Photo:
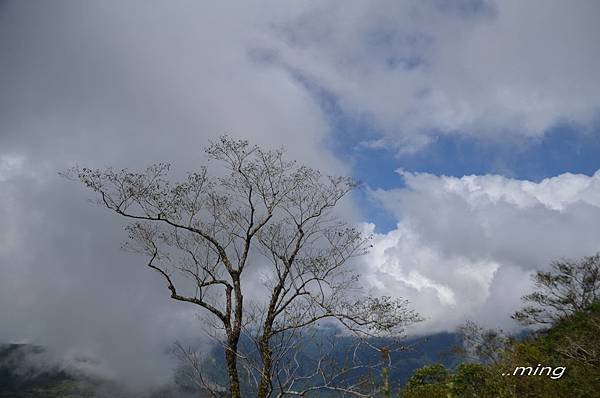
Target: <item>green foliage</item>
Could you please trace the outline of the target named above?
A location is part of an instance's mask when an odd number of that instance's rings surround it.
[[[468,398],[489,397],[498,396],[499,390],[499,382],[500,378],[485,365],[466,363],[460,365],[453,376],[451,384],[451,396],[455,397]]]
[[[451,373],[447,368],[440,364],[435,364],[433,365],[425,366],[415,371],[414,375],[409,379],[402,393],[402,397],[407,398],[424,398],[428,397],[435,398],[446,398],[450,392],[451,384]]]
[[[491,370],[489,366],[478,364],[465,363],[460,365],[453,371],[440,364],[431,365],[417,370],[401,392],[401,397],[406,398],[423,398],[427,397],[438,398],[465,398],[510,397],[501,384],[501,378]]]
[[[93,386],[78,381],[70,380],[50,380],[43,384],[23,386],[20,388],[8,389],[4,391],[0,391],[0,398],[54,398],[58,397],[65,398],[91,398],[96,396],[94,390]]]
[[[555,367],[560,366],[566,367],[566,371],[562,377],[554,379],[547,377],[530,377],[511,376],[510,381],[517,394],[535,397],[553,396],[560,397],[587,397],[598,396],[600,389],[600,363],[599,359],[600,351],[600,303],[594,303],[585,310],[577,312],[561,319],[550,329],[539,333],[534,337],[516,344],[511,352],[507,352],[501,365],[505,371],[516,366],[534,366],[538,364]]]
[[[438,364],[424,367],[417,370],[400,393],[402,398],[484,398],[491,397],[510,398],[531,397],[584,398],[600,396],[600,307],[600,303],[596,302],[586,309],[560,319],[548,330],[539,332],[523,341],[513,343],[502,352],[498,361],[490,364],[463,363],[453,370]],[[515,367],[530,367],[567,367],[559,378],[559,373],[528,375],[513,374]]]

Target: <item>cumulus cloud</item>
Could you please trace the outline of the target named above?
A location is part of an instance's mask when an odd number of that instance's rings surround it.
[[[274,57],[282,66],[335,98],[343,111],[368,122],[382,135],[378,140],[367,136],[368,145],[395,146],[404,151],[414,151],[424,146],[439,134],[461,134],[487,139],[539,137],[557,125],[570,124],[587,130],[597,124],[600,96],[597,89],[600,58],[596,43],[600,30],[595,17],[600,12],[599,3],[584,1],[567,2],[551,1],[499,1],[471,0],[446,2],[433,0],[407,1],[353,2],[319,2],[297,16],[274,26],[280,34],[272,43]]]
[[[536,269],[544,269],[553,260],[563,257],[575,257],[592,254],[600,250],[600,233],[597,226],[600,221],[600,170],[592,176],[565,174],[535,182],[512,179],[496,175],[465,176],[460,178],[408,172],[399,170],[405,181],[406,187],[386,191],[380,190],[371,193],[399,221],[396,228],[386,233],[375,234],[374,250],[365,258],[367,281],[376,291],[402,295],[410,300],[430,320],[421,326],[427,330],[450,330],[465,319],[474,319],[495,326],[514,328],[508,316],[520,306],[519,297],[531,288],[529,277]]]
[[[202,323],[197,321],[195,309],[170,300],[163,282],[144,268],[143,259],[118,251],[124,235],[121,221],[85,201],[90,195],[80,187],[59,177],[56,173],[76,164],[87,166],[143,167],[155,161],[172,161],[176,173],[195,169],[203,162],[202,149],[210,138],[226,133],[269,147],[285,145],[293,158],[332,173],[345,173],[348,168],[333,157],[322,143],[329,128],[320,109],[301,85],[284,71],[257,62],[248,53],[255,30],[267,22],[259,7],[238,8],[232,5],[213,4],[129,1],[28,3],[11,1],[0,3],[0,67],[0,229],[0,342],[25,341],[42,345],[70,363],[75,358],[94,358],[90,363],[98,373],[138,384],[167,381],[174,365],[164,351],[177,339],[188,340],[202,335]]]

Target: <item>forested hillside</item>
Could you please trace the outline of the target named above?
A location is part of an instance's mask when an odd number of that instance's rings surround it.
[[[600,396],[600,303],[595,303],[587,309],[561,320],[548,330],[515,343],[501,353],[499,360],[491,364],[463,363],[453,369],[437,364],[424,367],[416,371],[400,394],[403,398],[492,397],[516,398],[521,397],[546,397],[585,398]],[[550,367],[553,371],[540,371],[544,367]],[[532,367],[531,371],[527,369],[521,371],[520,367]],[[538,373],[534,375],[537,367]]]
[[[33,347],[25,345],[5,345],[0,348],[0,398],[36,398],[115,397],[179,397],[202,396],[203,392],[195,388],[183,371],[186,365],[182,363],[172,385],[158,391],[135,393],[115,384],[105,380],[91,379],[80,374],[75,375],[55,367],[40,371],[40,367],[32,366],[26,356],[32,349],[38,352],[43,350],[39,347]],[[440,362],[449,367],[455,366],[458,359],[452,352],[452,348],[457,344],[457,335],[450,333],[441,333],[430,336],[408,339],[404,343],[408,350],[394,354],[393,361],[395,365],[389,374],[394,381],[393,385],[397,388],[401,386],[415,370],[428,364]],[[217,380],[226,381],[226,370],[222,354],[216,346],[210,356],[212,364],[206,363],[204,369]],[[355,346],[349,339],[341,342],[331,356],[334,361],[342,362],[345,358],[346,348]],[[308,344],[301,354],[307,359],[316,353],[311,352],[311,348]],[[358,378],[367,376],[365,372],[360,372],[354,375]],[[362,358],[366,361],[377,361],[379,358]],[[362,355],[374,355],[365,349]],[[376,369],[376,377],[380,377],[380,370]]]

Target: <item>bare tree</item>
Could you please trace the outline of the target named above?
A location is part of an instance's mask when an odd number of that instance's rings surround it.
[[[496,363],[500,360],[503,353],[512,346],[514,339],[506,334],[503,330],[497,329],[487,329],[479,325],[472,321],[468,321],[458,327],[456,332],[462,341],[462,348],[460,348],[458,353],[464,355],[467,359],[484,363]]]
[[[562,343],[558,345],[556,351],[563,356],[576,362],[583,366],[597,369],[600,368],[600,345],[598,337],[600,334],[600,308],[596,304],[596,308],[585,312],[585,326],[584,333],[574,333],[573,331],[565,333]]]
[[[549,325],[566,316],[578,311],[584,310],[593,303],[600,299],[600,253],[575,260],[567,259],[562,259],[552,263],[550,271],[538,271],[533,278],[537,290],[521,298],[528,304],[511,317],[525,324],[534,324]]]
[[[399,333],[403,326],[418,319],[417,315],[408,309],[405,301],[384,297],[361,297],[358,277],[347,261],[365,253],[370,241],[357,229],[341,221],[332,210],[358,184],[350,178],[325,176],[318,171],[285,159],[283,150],[265,150],[225,136],[205,149],[208,159],[217,162],[227,170],[224,177],[211,176],[205,167],[188,175],[184,181],[172,183],[167,179],[169,164],[156,164],[141,172],[131,172],[127,170],[75,168],[68,173],[98,195],[99,204],[132,221],[128,226],[129,238],[125,245],[127,249],[148,256],[147,266],[162,276],[173,299],[201,306],[211,317],[211,328],[222,333],[231,397],[241,397],[239,365],[243,361],[249,368],[248,377],[256,379],[256,396],[267,397],[274,391],[275,372],[282,370],[277,365],[294,345],[295,332],[315,325],[321,320],[332,319],[360,337]],[[253,337],[261,360],[256,365],[239,349],[242,333]]]

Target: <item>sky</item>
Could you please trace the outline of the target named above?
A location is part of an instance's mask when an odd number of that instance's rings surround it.
[[[419,334],[449,330],[468,319],[513,331],[516,326],[509,317],[530,287],[530,275],[556,258],[589,255],[600,250],[600,102],[599,2],[593,1],[512,0],[314,1],[174,2],[133,0],[28,2],[0,0],[0,308],[0,341],[25,341],[43,345],[68,362],[84,356],[95,358],[90,370],[136,383],[167,380],[173,365],[164,352],[173,341],[198,337],[196,309],[170,301],[161,280],[143,268],[143,260],[118,250],[125,236],[122,221],[88,202],[91,194],[57,174],[72,165],[140,168],[157,161],[171,162],[177,174],[203,165],[202,147],[224,132],[269,148],[286,146],[289,156],[327,173],[351,175],[365,184],[343,207],[344,216],[374,236],[374,249],[359,262],[366,292],[404,296],[427,319],[409,332]]]

